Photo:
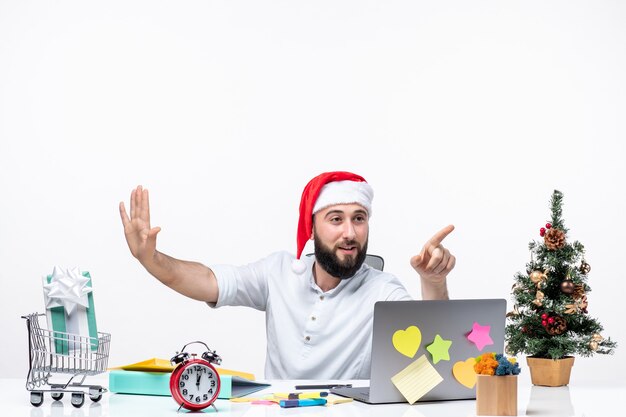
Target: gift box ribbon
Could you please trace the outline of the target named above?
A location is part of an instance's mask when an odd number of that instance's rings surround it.
[[[44,295],[48,316],[49,325],[54,332],[54,345],[56,353],[65,354],[78,350],[86,350],[88,343],[91,350],[95,351],[98,347],[98,337],[91,279],[89,272],[82,272],[77,268],[65,270],[55,267],[52,275],[44,276]],[[90,337],[87,342],[79,337]]]

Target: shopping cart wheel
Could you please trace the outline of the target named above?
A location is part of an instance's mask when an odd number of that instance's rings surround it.
[[[38,407],[42,405],[44,398],[43,392],[39,391],[32,391],[30,394],[30,401],[33,406]]]
[[[71,396],[71,403],[74,407],[79,408],[84,404],[84,393],[80,392],[73,392]]]
[[[64,394],[63,392],[52,392],[51,395],[52,398],[57,401],[61,400],[63,398]]]
[[[101,400],[102,396],[102,391],[103,393],[102,387],[98,386],[91,386],[89,390],[89,397],[93,402],[97,402]]]

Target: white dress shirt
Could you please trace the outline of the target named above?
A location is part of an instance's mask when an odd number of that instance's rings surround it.
[[[217,279],[219,290],[218,302],[211,307],[231,306],[247,306],[266,312],[267,350],[266,354],[265,379],[369,379],[370,374],[373,313],[375,302],[390,300],[410,300],[411,298],[404,287],[395,276],[374,269],[364,264],[352,278],[342,280],[336,288],[324,293],[316,284],[312,273],[313,257],[302,257],[307,266],[305,274],[297,275],[292,271],[291,264],[294,256],[286,252],[277,252],[259,261],[243,266],[216,265],[211,267]]]

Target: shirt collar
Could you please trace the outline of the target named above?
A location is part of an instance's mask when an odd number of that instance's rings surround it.
[[[317,284],[314,279],[313,270],[315,262],[313,262],[307,273],[310,285],[312,289],[319,293],[324,295],[331,296],[336,293],[339,293],[343,288],[356,280],[358,280],[363,276],[364,272],[368,267],[364,262],[361,266],[359,270],[351,277],[347,279],[342,279],[336,287],[328,291],[324,292]]]

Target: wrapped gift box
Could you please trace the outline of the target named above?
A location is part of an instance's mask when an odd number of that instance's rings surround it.
[[[93,296],[92,281],[89,272],[82,272],[78,269],[63,269],[55,266],[52,274],[43,278],[44,296],[48,326],[52,332],[51,348],[55,353],[65,355],[72,354],[78,351],[83,352],[96,351],[98,347],[98,335]]]

